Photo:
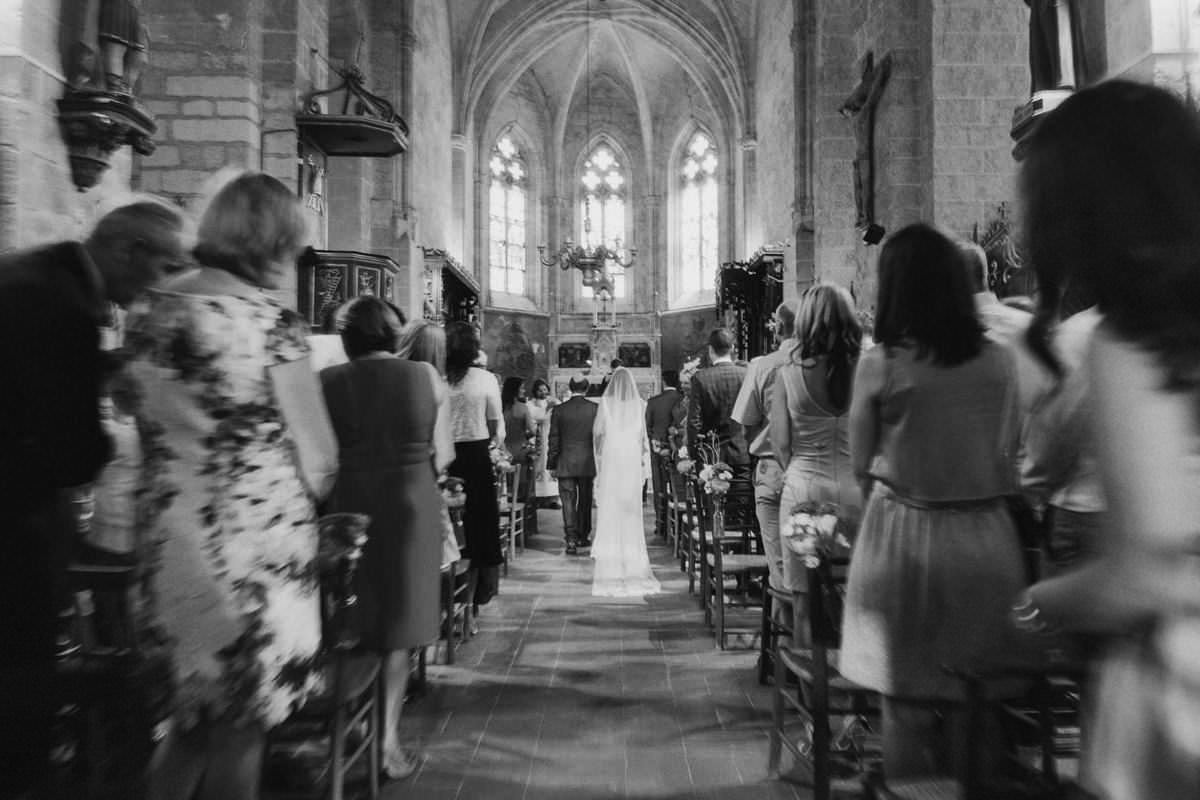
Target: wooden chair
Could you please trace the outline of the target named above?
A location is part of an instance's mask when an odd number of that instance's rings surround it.
[[[774,663],[780,639],[784,638],[790,642],[793,636],[792,617],[794,613],[792,598],[792,593],[771,584],[768,576],[764,585],[764,593],[761,618],[760,651],[758,665],[759,683],[765,685],[770,682],[774,674]]]
[[[270,794],[273,798],[312,797],[312,779],[328,782],[323,796],[329,800],[344,800],[349,772],[365,761],[368,798],[378,800],[382,749],[381,660],[378,654],[360,649],[353,627],[353,609],[358,601],[351,588],[366,529],[365,515],[333,514],[321,518],[322,562],[321,588],[322,598],[323,652],[326,674],[326,690],[313,698],[287,720],[269,733],[265,757],[268,778],[273,779]],[[322,740],[329,742],[319,764],[300,765],[286,758],[286,753]]]
[[[58,664],[57,678],[64,735],[69,731],[79,738],[57,742],[52,797],[138,797],[144,790],[145,769],[156,745],[158,725],[169,716],[173,676],[166,651],[138,633],[135,617],[139,590],[139,573],[134,565],[72,564],[67,573],[76,600],[71,635],[73,641]]]
[[[528,518],[532,510],[522,495],[525,488],[522,482],[522,469],[518,467],[510,472],[501,473],[500,485],[504,488],[501,499],[501,517],[502,539],[507,541],[507,551],[506,560],[514,558],[518,551],[524,551],[526,543],[526,529]]]
[[[752,488],[736,485],[724,499],[715,498],[711,506],[711,538],[705,537],[699,543],[705,558],[702,565],[702,598],[707,601],[706,618],[712,624],[719,649],[726,649],[730,629],[727,623],[727,615],[730,610],[763,607],[768,572],[767,561],[760,544]],[[760,625],[756,624],[739,632],[759,633]],[[732,589],[727,586],[729,579],[735,583]]]
[[[879,770],[872,771],[864,782],[866,800],[983,800],[996,797],[1031,798],[1086,798],[1090,796],[1059,772],[1065,763],[1078,763],[1080,732],[1080,688],[1085,677],[1082,665],[1046,668],[1006,668],[974,672],[947,669],[965,682],[968,714],[966,752],[963,775],[887,781]],[[995,775],[983,776],[981,767],[986,755],[983,748],[995,745],[1001,746],[1000,763]],[[999,719],[1004,737],[992,742],[983,733],[989,717]],[[1014,700],[1010,690],[998,695],[997,687],[1011,688],[1014,681],[1028,681],[1029,689]]]
[[[848,755],[854,763],[846,765],[863,770],[862,757],[876,742],[856,742],[853,750],[834,749],[834,745],[843,746],[846,742],[834,742],[830,718],[873,720],[878,717],[878,694],[843,677],[837,669],[837,652],[840,646],[840,619],[835,618],[840,609],[828,608],[826,590],[842,591],[848,559],[830,559],[825,576],[819,569],[807,569],[808,587],[807,597],[798,592],[792,595],[794,631],[807,631],[811,648],[777,647],[774,658],[773,723],[769,741],[768,771],[778,777],[782,750],[785,746],[796,759],[810,762],[814,800],[830,800],[834,759],[846,762]],[[788,729],[797,719],[789,713],[794,712],[801,724],[812,731],[807,740],[789,738]],[[795,679],[789,686],[789,675]]]
[[[444,663],[449,665],[454,663],[457,647],[471,638],[472,603],[469,559],[461,558],[443,569],[441,573],[442,602],[441,607],[441,637],[444,643],[445,652]],[[451,520],[460,549],[465,546],[462,524],[462,508],[454,508],[449,511]]]

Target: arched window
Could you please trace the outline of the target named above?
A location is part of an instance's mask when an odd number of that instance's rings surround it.
[[[527,171],[521,154],[508,135],[500,138],[493,149],[489,163],[491,177],[489,195],[489,258],[491,290],[524,295],[526,272]]]
[[[610,148],[603,143],[595,148],[584,164],[580,179],[583,186],[579,220],[582,229],[580,240],[585,247],[590,248],[602,243],[621,254],[622,261],[625,257],[619,245],[625,234],[626,208],[625,192],[626,180],[623,168]],[[625,270],[609,262],[609,268],[613,277],[613,296],[618,299],[626,296],[626,281]],[[583,286],[583,297],[592,297],[592,289]]]
[[[705,133],[697,132],[691,139],[682,156],[679,168],[682,187],[680,205],[681,217],[681,288],[684,293],[710,290],[714,288],[718,267],[718,211],[717,170],[719,165],[715,145]]]

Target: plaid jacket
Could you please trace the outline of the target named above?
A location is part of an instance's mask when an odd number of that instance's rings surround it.
[[[688,405],[688,446],[693,456],[698,455],[697,446],[699,439],[711,431],[716,431],[721,445],[720,457],[731,466],[748,464],[750,460],[748,447],[742,426],[731,418],[734,405],[747,373],[747,367],[729,362],[723,362],[699,371],[692,377]]]

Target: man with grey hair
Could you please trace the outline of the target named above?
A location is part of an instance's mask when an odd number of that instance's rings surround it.
[[[1025,337],[1033,318],[1031,314],[1020,309],[1003,303],[989,287],[989,259],[980,245],[969,241],[960,241],[959,245],[967,271],[972,283],[977,314],[989,339],[1006,346],[1013,352],[1016,365],[1018,387],[1018,400],[1022,425],[1027,418],[1035,397],[1043,393],[1051,377],[1026,346]]]
[[[779,522],[781,497],[786,466],[777,461],[771,447],[769,435],[769,423],[774,381],[778,369],[789,361],[795,344],[795,309],[792,303],[782,303],[775,312],[778,347],[775,351],[752,360],[732,411],[732,419],[742,425],[750,439],[749,452],[756,462],[753,472],[756,513],[767,558],[770,584],[778,588],[783,586],[783,564]]]
[[[105,360],[100,348],[100,327],[111,316],[111,304],[125,305],[184,261],[181,240],[183,219],[175,208],[154,199],[122,206],[103,217],[85,242],[65,242],[0,255],[0,372],[6,380],[0,398],[0,528],[5,534],[5,555],[0,560],[0,746],[7,767],[0,769],[0,796],[41,795],[46,780],[54,702],[55,633],[59,608],[68,602],[64,571],[77,533],[67,489],[90,483],[109,457],[110,445],[100,422],[99,393]]]

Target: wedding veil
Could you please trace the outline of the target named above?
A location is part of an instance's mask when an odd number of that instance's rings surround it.
[[[644,426],[644,405],[631,372],[623,367],[618,367],[612,374],[610,381],[600,400],[595,431],[595,452],[602,462],[615,463],[619,459],[623,469],[628,468],[633,472],[640,487],[642,444],[642,433]]]

